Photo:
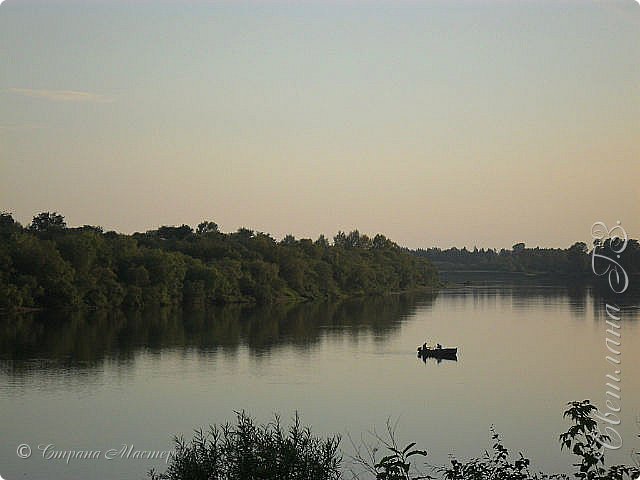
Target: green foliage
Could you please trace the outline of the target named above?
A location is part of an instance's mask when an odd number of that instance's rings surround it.
[[[207,305],[241,302],[266,304],[288,300],[322,299],[345,296],[379,294],[438,286],[437,272],[427,259],[415,257],[381,235],[376,235],[373,241],[356,231],[346,234],[339,231],[337,243],[331,246],[323,235],[315,243],[309,239],[296,240],[291,234],[278,243],[270,235],[244,228],[230,234],[221,233],[216,223],[209,221],[200,223],[195,232],[188,225],[160,227],[156,230],[130,235],[106,232],[94,225],[68,229],[62,214],[45,212],[36,216],[28,229],[24,229],[7,213],[0,213],[0,309],[91,306],[96,308],[113,307],[141,308],[154,305]]]
[[[205,235],[217,233],[219,232],[218,226],[215,222],[209,221],[204,221],[199,224],[196,229],[196,234],[201,235]]]
[[[413,463],[418,458],[423,458],[428,455],[428,451],[415,448],[416,442],[410,443],[403,448],[399,446],[395,434],[397,423],[393,425],[387,419],[385,436],[383,437],[374,432],[375,445],[371,445],[363,440],[359,446],[352,443],[355,451],[353,459],[360,468],[364,470],[364,474],[377,480],[427,480],[435,477],[422,474]],[[378,459],[381,448],[386,455]],[[362,475],[354,474],[354,479],[359,479]]]
[[[187,444],[183,438],[176,438],[176,456],[172,458],[167,472],[163,474],[150,472],[151,480],[302,479],[343,479],[339,448],[340,438],[336,436],[323,440],[312,436],[310,429],[301,427],[297,415],[288,433],[284,433],[277,416],[274,423],[258,427],[244,412],[237,414],[237,424],[212,427],[208,433],[197,431],[192,441]],[[436,466],[431,469],[445,480],[568,480],[572,478],[584,480],[611,480],[636,479],[640,474],[640,468],[622,465],[606,466],[601,441],[607,438],[599,433],[597,422],[593,417],[598,409],[586,400],[581,402],[570,402],[563,416],[572,420],[572,425],[560,437],[561,449],[568,449],[579,458],[574,475],[531,472],[531,461],[521,453],[513,460],[492,426],[492,450],[480,457],[462,461],[452,456],[449,466]],[[362,441],[360,446],[353,444],[356,453],[353,459],[361,472],[351,472],[354,480],[421,480],[438,478],[420,472],[415,467],[415,460],[428,456],[426,451],[415,448],[416,443],[410,443],[401,449],[395,438],[395,426],[387,420],[387,430],[384,438],[374,432],[375,446]]]
[[[504,480],[531,480],[562,479],[567,477],[561,474],[555,475],[549,475],[530,471],[530,460],[521,453],[514,461],[509,458],[509,451],[503,444],[499,435],[492,427],[492,437],[493,443],[491,452],[486,452],[482,457],[464,461],[451,457],[451,466],[437,468],[446,480],[483,480],[487,479]]]
[[[416,443],[414,442],[408,445],[401,451],[392,446],[391,450],[391,454],[384,457],[374,466],[376,470],[376,480],[411,480],[428,479],[433,477],[427,476],[414,476],[410,475],[411,461],[410,457],[415,455],[426,456],[427,452],[423,450],[413,449]]]
[[[209,431],[197,430],[191,442],[186,442],[181,436],[175,439],[175,453],[166,472],[159,474],[153,471],[148,474],[152,480],[327,480],[339,479],[341,475],[339,468],[341,460],[339,452],[340,436],[321,439],[313,435],[309,427],[303,427],[297,414],[288,430],[283,429],[279,417],[275,417],[274,421],[263,426],[256,425],[252,418],[242,412],[237,414],[236,423],[210,427]]]
[[[22,226],[17,222],[15,221],[10,213],[2,211],[0,211],[0,238],[4,238],[6,239],[10,238],[12,234],[16,233],[22,230]]]
[[[634,479],[640,476],[640,468],[621,465],[611,466],[606,466],[603,443],[612,440],[609,436],[600,433],[597,422],[592,416],[597,412],[597,408],[588,399],[580,402],[576,401],[568,403],[569,408],[564,413],[564,417],[571,419],[573,425],[564,433],[560,437],[561,448],[569,450],[580,459],[579,463],[573,464],[576,468],[575,477],[579,479],[590,480],[621,480],[627,476]]]
[[[30,226],[30,230],[41,233],[48,232],[62,231],[67,227],[63,216],[56,212],[43,212],[34,217]]]

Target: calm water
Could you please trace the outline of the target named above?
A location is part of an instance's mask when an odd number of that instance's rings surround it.
[[[603,304],[588,290],[548,286],[478,284],[441,291],[437,296],[420,295],[257,310],[227,308],[205,313],[150,312],[130,316],[101,313],[27,316],[0,320],[0,474],[6,479],[142,479],[150,467],[163,467],[162,461],[127,459],[44,460],[37,445],[54,444],[56,450],[109,450],[132,444],[135,450],[170,450],[173,433],[191,434],[192,428],[233,419],[233,411],[245,409],[264,422],[276,411],[287,419],[297,410],[318,434],[338,432],[357,438],[370,429],[382,430],[388,417],[398,420],[398,437],[428,449],[430,463],[446,463],[449,451],[463,457],[477,455],[490,446],[489,429],[493,423],[511,449],[526,451],[538,469],[568,472],[573,458],[559,451],[557,436],[566,426],[561,416],[566,401],[589,398],[604,406],[606,373],[611,370],[605,359],[605,313]],[[638,309],[623,311],[622,382],[624,445],[615,460],[629,464],[631,449],[640,449],[640,427],[635,423],[640,411],[640,343]],[[414,356],[415,346],[425,340],[461,347],[457,362],[422,362]],[[30,459],[19,459],[15,448],[25,442],[34,450]]]

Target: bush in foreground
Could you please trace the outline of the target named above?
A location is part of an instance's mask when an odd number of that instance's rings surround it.
[[[165,474],[149,473],[151,480],[333,480],[343,479],[342,458],[339,449],[340,439],[338,435],[323,439],[313,436],[309,427],[302,427],[297,414],[291,427],[285,432],[280,425],[279,418],[265,426],[258,426],[244,412],[237,415],[237,424],[211,428],[209,432],[197,431],[195,436],[188,444],[181,438],[176,438],[176,452]],[[573,478],[584,480],[610,480],[637,479],[640,475],[640,467],[620,465],[606,465],[602,442],[610,439],[600,433],[594,415],[598,409],[588,400],[570,403],[563,415],[573,423],[560,437],[561,449],[567,449],[577,458],[574,475],[531,472],[530,460],[520,453],[516,459],[511,459],[507,448],[503,445],[499,435],[492,429],[493,449],[480,457],[464,461],[452,457],[449,465],[431,467],[436,477],[419,472],[411,462],[427,455],[426,451],[416,449],[414,442],[401,449],[394,436],[394,428],[387,424],[387,440],[376,435],[377,445],[364,444],[356,449],[356,455],[353,459],[360,468],[360,473],[351,473],[354,479],[397,480],[413,480],[441,478],[445,480],[566,480]]]
[[[212,426],[206,434],[203,430],[196,431],[194,438],[188,443],[181,437],[175,439],[175,454],[166,472],[162,474],[149,472],[150,480],[279,480],[283,479],[298,480],[332,480],[341,478],[340,466],[342,458],[339,451],[340,438],[338,435],[325,439],[321,439],[313,435],[309,427],[302,426],[297,413],[292,425],[285,431],[277,415],[272,423],[262,426],[256,425],[253,419],[243,412],[237,413],[236,424],[226,424],[220,427]]]

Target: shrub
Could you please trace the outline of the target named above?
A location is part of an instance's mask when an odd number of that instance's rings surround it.
[[[194,438],[188,443],[180,436],[175,439],[175,454],[165,474],[158,474],[153,471],[149,472],[150,480],[268,480],[272,479],[309,480],[336,480],[340,478],[341,457],[339,453],[340,436],[321,439],[313,435],[309,427],[302,426],[297,413],[291,426],[285,431],[281,425],[279,417],[275,416],[274,421],[262,426],[256,425],[253,419],[243,412],[237,414],[235,424],[226,424],[222,426],[211,426],[207,433],[202,430],[196,431]]]
[[[286,433],[281,426],[279,418],[265,426],[257,426],[251,417],[238,412],[236,425],[227,424],[221,427],[211,427],[208,433],[199,430],[188,444],[181,438],[176,438],[176,452],[165,474],[149,473],[151,480],[337,480],[342,478],[341,464],[342,458],[339,452],[340,437],[336,435],[323,440],[313,436],[309,427],[302,427],[298,415]],[[491,452],[485,452],[483,456],[464,461],[451,457],[450,465],[431,467],[445,480],[568,480],[572,478],[583,480],[622,480],[626,478],[637,479],[640,475],[640,467],[617,465],[607,466],[601,443],[609,438],[600,433],[594,415],[598,410],[588,399],[580,402],[570,402],[563,416],[572,420],[572,425],[560,437],[561,449],[567,449],[578,458],[574,475],[537,473],[530,470],[530,460],[520,453],[516,459],[511,458],[498,433],[492,428],[493,447]],[[377,444],[371,445],[362,440],[361,446],[353,445],[357,454],[352,458],[362,473],[351,472],[354,479],[372,478],[378,480],[416,480],[437,478],[420,472],[412,462],[427,455],[427,451],[416,449],[414,442],[401,449],[395,438],[395,426],[388,421],[385,439],[373,432]]]

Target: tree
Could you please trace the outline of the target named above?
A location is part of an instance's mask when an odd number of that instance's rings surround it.
[[[160,227],[157,231],[158,235],[161,239],[172,240],[180,240],[186,238],[194,232],[190,226],[184,224],[178,227],[172,226],[164,226]]]
[[[197,225],[196,234],[203,235],[215,233],[219,233],[219,228],[217,223],[210,221],[204,221]]]
[[[290,234],[288,234],[282,239],[281,244],[283,245],[292,246],[296,244],[296,240],[294,236]]]
[[[588,250],[587,245],[583,242],[575,242],[567,251],[567,257],[569,273],[578,274],[587,272],[589,263]]]
[[[46,212],[35,217],[29,230],[23,230],[8,213],[0,213],[0,305],[5,308],[87,305],[102,308],[143,308],[154,305],[200,304],[242,302],[271,303],[278,300],[301,298],[317,299],[356,293],[375,294],[438,285],[429,260],[414,256],[379,234],[373,240],[355,230],[348,235],[340,231],[333,247],[323,235],[315,242],[307,238],[296,240],[291,234],[279,242],[267,234],[243,228],[232,234],[220,233],[215,222],[202,222],[194,233],[188,225],[160,227],[156,230],[127,235],[91,226],[67,228],[62,215]]]
[[[315,242],[315,245],[324,248],[328,248],[329,246],[329,242],[325,236],[326,235],[321,234]]]
[[[251,239],[254,235],[254,231],[250,229],[244,227],[240,227],[234,235],[242,242],[245,242]]]
[[[56,212],[42,212],[34,217],[29,228],[31,230],[35,232],[44,232],[61,231],[66,228],[66,223],[64,217]]]
[[[374,249],[381,249],[388,248],[392,246],[392,242],[389,241],[384,235],[380,234],[376,234],[374,238],[373,237],[372,245]]]
[[[347,235],[346,240],[346,246],[349,248],[357,248],[361,246],[361,240],[359,231],[357,229],[352,231]]]
[[[17,222],[13,219],[12,214],[8,212],[0,211],[0,236],[5,237],[9,237],[13,233],[18,232],[22,230],[22,226]]]
[[[344,248],[347,244],[346,238],[346,234],[342,231],[338,231],[333,240],[334,240],[334,246]]]

